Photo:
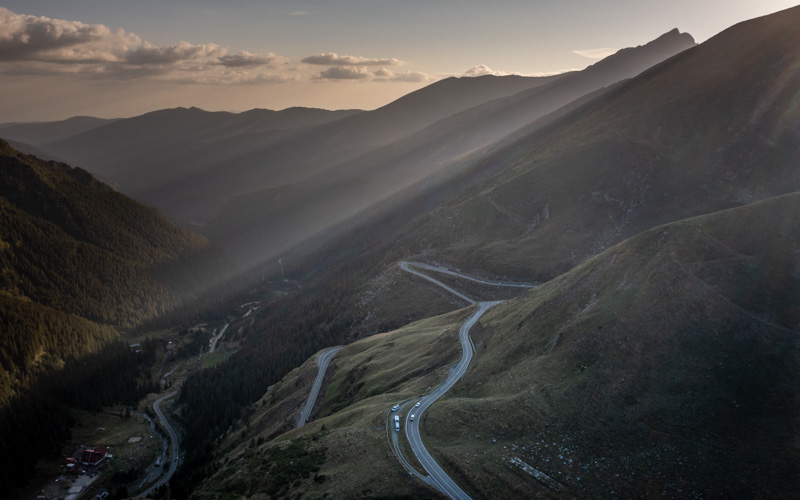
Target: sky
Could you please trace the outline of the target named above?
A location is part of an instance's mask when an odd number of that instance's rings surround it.
[[[15,0],[0,2],[0,123],[58,120],[81,114],[108,118],[133,116],[157,109],[195,106],[208,110],[242,111],[254,108],[282,109],[297,106],[337,109],[374,109],[444,77],[490,74],[549,75],[585,67],[621,48],[641,45],[676,27],[702,42],[735,23],[794,6],[794,2],[779,0],[673,0],[656,2],[637,0],[480,0]]]

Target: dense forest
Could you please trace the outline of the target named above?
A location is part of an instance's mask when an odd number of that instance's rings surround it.
[[[98,350],[100,346],[116,337],[115,330],[101,325],[133,328],[148,322],[164,322],[194,316],[202,305],[197,299],[218,275],[223,278],[228,267],[221,254],[202,236],[174,227],[154,209],[143,206],[99,182],[83,170],[21,154],[0,140],[0,307],[3,336],[0,340],[0,406],[30,382],[33,375],[61,367],[64,361]]]
[[[232,266],[203,236],[172,226],[161,214],[120,194],[93,178],[88,172],[58,162],[48,162],[20,153],[0,140],[0,449],[16,451],[0,458],[0,487],[9,488],[23,484],[32,474],[38,459],[58,452],[69,433],[71,407],[96,410],[105,405],[122,403],[134,404],[146,393],[158,389],[149,379],[149,368],[154,358],[146,352],[136,354],[120,339],[119,328],[136,329],[173,324],[196,316],[216,301],[209,293],[224,289]]]
[[[154,209],[143,206],[97,181],[85,171],[55,162],[47,162],[19,153],[0,140],[0,290],[102,323],[129,327],[179,308],[189,294],[200,294],[227,265],[220,265],[223,256],[202,236],[174,227]]]
[[[96,352],[110,341],[119,337],[113,328],[97,324],[75,315],[62,312],[51,308],[0,293],[0,309],[3,313],[0,317],[0,378],[0,407],[7,405],[12,398],[31,386],[38,377],[51,371],[63,369],[66,361],[77,359],[81,356]]]
[[[22,393],[14,397],[0,409],[0,449],[8,452],[0,454],[0,488],[6,492],[23,485],[34,476],[36,462],[45,457],[55,458],[60,454],[63,444],[70,436],[70,427],[75,423],[69,408],[77,408],[94,411],[99,410],[102,406],[120,403],[135,405],[146,393],[158,391],[156,381],[144,382],[139,378],[149,370],[148,361],[153,362],[143,353],[135,353],[122,342],[110,342],[93,354],[67,361],[62,369],[45,375],[35,384]]]

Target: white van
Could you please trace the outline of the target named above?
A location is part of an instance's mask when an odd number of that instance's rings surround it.
[[[413,415],[412,413],[410,416],[410,421],[414,421],[415,417],[414,413]]]

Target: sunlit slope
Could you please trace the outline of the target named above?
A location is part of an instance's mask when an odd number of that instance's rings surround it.
[[[154,205],[173,219],[202,221],[211,216],[231,192],[237,192],[248,182],[242,177],[244,170],[239,164],[254,151],[265,150],[296,135],[306,133],[312,128],[350,116],[358,111],[332,111],[304,108],[291,108],[280,111],[255,109],[240,113],[204,111],[198,108],[176,108],[156,111],[121,120],[52,142],[34,143],[74,164],[113,181],[126,193],[143,202]]]
[[[118,183],[127,194],[154,205],[174,220],[189,221],[208,221],[228,199],[236,194],[304,178],[379,145],[389,142],[426,126],[444,117],[480,103],[549,82],[557,77],[487,77],[465,79],[449,78],[426,87],[373,111],[344,110],[334,111],[305,108],[289,108],[279,111],[255,109],[240,113],[209,112],[196,108],[165,109],[123,120],[57,141],[38,145],[81,167]]]
[[[472,339],[483,344],[476,352],[473,366],[448,400],[432,407],[427,428],[432,446],[438,447],[461,479],[489,496],[512,494],[536,495],[548,489],[508,461],[514,456],[558,481],[567,496],[606,497],[613,491],[622,497],[657,496],[701,496],[787,498],[800,494],[800,436],[796,423],[800,392],[800,194],[793,194],[656,228],[617,245],[545,285],[486,313]]]
[[[438,257],[472,267],[548,279],[616,243],[656,225],[751,202],[800,189],[797,165],[800,158],[798,91],[800,87],[800,7],[775,14],[741,23],[653,68],[568,115],[550,127],[532,133],[481,162],[470,175],[482,180],[419,221],[419,248],[435,247]]]
[[[316,175],[283,186],[275,179],[268,189],[255,189],[230,200],[204,230],[212,240],[222,242],[244,262],[278,255],[297,244],[318,236],[330,226],[367,213],[379,203],[403,190],[402,197],[419,192],[419,182],[429,182],[433,177],[448,178],[465,162],[465,155],[485,147],[515,131],[589,94],[602,91],[605,87],[630,77],[693,45],[692,37],[674,30],[644,45],[625,49],[583,70],[562,75],[555,79],[535,79],[539,84],[513,94],[494,98],[482,103],[468,97],[461,87],[473,88],[500,79],[493,77],[470,79],[448,79],[411,94],[383,108],[337,122],[336,130],[321,130],[329,135],[316,137],[307,147],[310,151],[325,150],[326,169]],[[404,125],[411,115],[430,116],[424,104],[435,111],[460,98],[464,105],[460,110],[453,106],[447,108],[452,114],[439,113],[439,118],[416,130]],[[335,151],[348,143],[338,136],[374,145],[342,161]],[[371,139],[388,124],[393,133],[392,140],[375,141]]]
[[[209,471],[210,478],[194,493],[200,498],[214,498],[232,492],[243,495],[295,496],[301,498],[316,498],[326,495],[336,498],[379,497],[438,497],[434,490],[411,478],[396,459],[389,445],[390,434],[386,427],[386,414],[394,404],[417,397],[446,378],[449,365],[457,362],[461,355],[458,340],[458,329],[471,310],[461,310],[450,314],[417,322],[395,331],[373,336],[343,347],[332,361],[311,421],[302,428],[293,430],[316,373],[316,364],[313,357],[272,387],[260,401],[253,405],[251,416],[223,440],[215,452],[219,467]]]

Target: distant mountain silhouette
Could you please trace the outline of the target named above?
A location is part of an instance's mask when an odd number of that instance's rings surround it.
[[[36,146],[41,146],[48,143],[61,140],[116,121],[112,119],[106,119],[84,116],[77,116],[65,120],[50,122],[0,124],[0,137],[6,139],[30,144]]]
[[[130,119],[55,143],[38,145],[105,178],[115,180],[123,191],[158,207],[175,220],[209,220],[230,197],[245,191],[298,180],[428,125],[443,117],[479,103],[549,81],[556,77],[536,79],[511,76],[443,80],[371,112],[340,111],[294,108],[281,111],[255,110],[237,114],[204,112],[198,109],[163,110]]]
[[[284,251],[304,238],[358,213],[402,189],[434,175],[446,165],[463,161],[462,155],[491,144],[588,94],[600,91],[606,86],[629,77],[693,45],[692,37],[674,30],[643,46],[622,50],[582,71],[562,75],[558,78],[506,97],[491,100],[442,119],[423,129],[360,156],[338,164],[308,179],[289,186],[291,194],[280,195],[280,187],[273,186],[261,192],[246,193],[222,209],[218,217],[206,229],[212,238],[227,242],[230,250],[242,256],[254,248],[263,255]],[[364,119],[370,115],[360,115],[348,121]]]

